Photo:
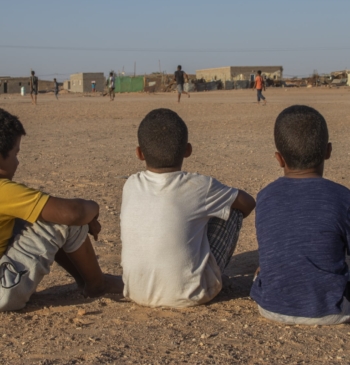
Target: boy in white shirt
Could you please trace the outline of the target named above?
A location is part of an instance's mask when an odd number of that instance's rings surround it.
[[[188,141],[188,131],[185,123],[176,113],[168,109],[157,109],[149,113],[140,124],[138,131],[139,145],[136,150],[137,157],[146,163],[146,170],[130,176],[124,187],[121,214],[122,264],[123,268],[124,296],[139,304],[154,307],[158,306],[183,307],[198,305],[212,300],[222,289],[222,274],[230,259],[236,246],[243,218],[247,217],[255,207],[255,200],[247,193],[224,185],[211,177],[181,171],[183,160],[191,155],[192,148]]]

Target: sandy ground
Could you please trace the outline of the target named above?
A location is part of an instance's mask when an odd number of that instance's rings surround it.
[[[106,97],[61,95],[59,102],[51,95],[39,95],[37,107],[31,105],[29,96],[0,95],[0,106],[19,116],[27,131],[20,155],[20,164],[15,180],[58,196],[92,198],[100,203],[103,230],[95,247],[103,270],[121,275],[120,258],[121,246],[119,220],[122,189],[127,177],[145,167],[135,157],[137,127],[144,115],[154,108],[164,107],[174,109],[187,122],[194,154],[185,161],[184,169],[214,176],[226,184],[244,189],[255,196],[261,188],[281,175],[281,171],[274,159],[273,126],[277,113],[291,104],[302,103],[315,107],[327,118],[334,154],[326,166],[326,177],[350,187],[350,128],[350,89],[271,89],[266,92],[268,106],[255,105],[255,94],[252,90],[197,93],[177,104],[175,94],[138,94],[118,95],[113,103]],[[51,274],[46,277],[24,310],[14,313],[0,313],[0,364],[11,364],[239,364],[350,364],[350,325],[327,327],[286,326],[266,321],[259,316],[256,304],[248,297],[253,275],[258,263],[257,246],[253,213],[244,223],[237,250],[227,271],[231,284],[209,305],[180,310],[161,308],[157,309],[145,308],[126,301],[116,294],[98,299],[85,299],[77,293],[73,280],[57,265],[53,266]]]

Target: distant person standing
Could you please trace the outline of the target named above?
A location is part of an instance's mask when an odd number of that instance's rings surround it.
[[[115,80],[114,73],[112,72],[110,72],[109,77],[107,81],[108,89],[109,91],[110,101],[113,101],[115,97]]]
[[[254,87],[257,91],[257,98],[258,104],[260,104],[260,100],[262,99],[264,103],[265,106],[266,104],[266,98],[262,95],[262,91],[264,88],[264,92],[266,90],[265,83],[265,82],[262,76],[261,75],[261,70],[258,70],[257,75],[255,79]]]
[[[58,100],[58,96],[59,90],[58,83],[55,77],[54,80],[54,91],[56,99]]]
[[[188,98],[190,98],[190,94],[189,93],[184,91],[184,87],[185,79],[186,77],[188,80],[188,76],[183,70],[182,72],[182,67],[180,64],[177,68],[177,71],[175,71],[174,76],[174,81],[176,81],[177,85],[178,99],[178,103],[180,103],[181,95],[182,94],[187,94],[188,96]]]
[[[38,85],[38,79],[36,75],[35,77],[35,71],[31,71],[30,84],[30,91],[32,102],[32,104],[36,105],[37,103]]]

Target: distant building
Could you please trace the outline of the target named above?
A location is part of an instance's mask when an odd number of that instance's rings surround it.
[[[96,92],[103,92],[105,87],[106,81],[105,76],[104,78],[104,73],[78,73],[70,75],[70,81],[66,80],[63,85],[65,89],[74,92],[82,93],[87,92],[91,92],[93,89],[93,84],[94,84]]]
[[[198,70],[196,72],[196,79],[203,79],[208,82],[212,81],[221,80],[225,86],[225,81],[238,81],[247,80],[251,82],[255,81],[255,77],[258,70],[261,70],[263,76],[272,80],[281,80],[283,76],[283,66],[230,66],[226,67],[214,68]]]
[[[18,77],[0,76],[0,94],[5,94],[7,93],[12,94],[17,93],[21,93],[21,88],[24,87],[27,93],[30,91],[30,76],[26,77]],[[40,80],[39,77],[38,84],[38,91],[41,92],[49,91],[54,89],[54,85],[53,81]]]

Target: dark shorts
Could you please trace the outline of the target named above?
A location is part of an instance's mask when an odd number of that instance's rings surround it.
[[[38,93],[38,92],[37,88],[32,88],[30,92],[30,94],[32,94],[37,95]]]

